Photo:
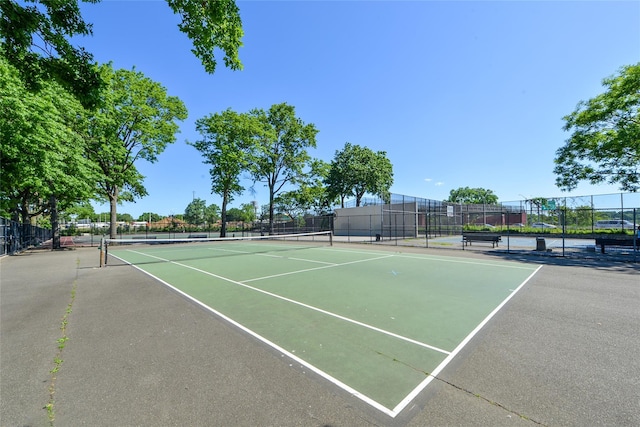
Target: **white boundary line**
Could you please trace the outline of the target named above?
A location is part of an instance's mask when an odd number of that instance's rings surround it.
[[[251,335],[297,362],[378,410],[393,418],[402,412],[410,402],[424,390],[427,386],[457,355],[488,322],[543,266],[539,266],[504,300],[451,352],[377,328],[355,320],[266,291],[190,266],[133,250],[127,250],[131,252],[168,262],[212,276],[271,296],[280,299],[353,323],[396,338],[410,342],[447,355],[445,359],[416,387],[392,410],[391,410],[309,363],[264,337],[205,304],[154,275],[113,254],[109,254],[155,279],[206,309],[214,313],[230,323]],[[361,260],[340,264],[330,265],[304,270],[309,271],[398,256],[403,257],[429,260],[429,258],[393,254],[366,260]],[[477,263],[481,265],[492,265],[498,267],[510,267],[503,265]],[[297,272],[280,274],[282,275],[293,274]],[[281,275],[275,275],[267,277],[276,277]],[[472,262],[464,263],[477,264]]]
[[[296,274],[301,273],[312,271],[337,267],[359,263],[373,261],[393,257],[393,255],[387,255],[368,259],[352,261],[339,264],[334,264],[324,265],[320,267],[317,267],[294,271],[282,273],[250,279],[245,280],[241,283],[245,283],[277,277]],[[307,260],[295,259],[301,261],[305,261]]]
[[[496,267],[502,268],[521,269],[526,269],[533,270],[534,268],[530,266],[515,265],[504,263],[497,263],[477,261],[459,259],[451,257],[440,257],[425,255],[426,256],[413,255],[402,253],[394,253],[393,256],[402,258],[417,259],[427,261],[446,262],[450,263],[465,264]],[[383,254],[386,252],[377,251],[373,250],[369,252],[363,251],[354,251],[343,249],[338,249],[322,247],[318,247],[317,250],[328,250],[338,252],[343,252],[363,254]]]
[[[220,312],[212,308],[156,276],[129,262],[115,255],[111,254],[110,255],[128,264],[147,275],[157,280],[161,283],[207,310],[213,313],[238,328],[285,355],[289,358],[304,366],[323,378],[354,396],[383,413],[393,418],[398,414],[339,380],[302,359],[259,334],[237,322]]]
[[[251,290],[257,292],[318,312],[342,320],[392,337],[404,341],[432,350],[448,355],[450,352],[428,344],[379,328],[314,306],[307,304],[258,288],[248,285],[247,284],[194,267],[188,265],[132,250],[128,250],[131,252],[157,259],[189,269],[193,270],[198,272]],[[306,270],[308,271],[331,267],[335,266],[325,266]],[[371,261],[386,257],[380,257],[369,260]],[[343,264],[353,264],[353,262]]]
[[[433,380],[469,342],[489,321],[543,266],[541,265],[530,274],[512,293],[485,318],[450,354],[434,369],[425,380],[401,401],[394,409],[394,413],[399,413]]]

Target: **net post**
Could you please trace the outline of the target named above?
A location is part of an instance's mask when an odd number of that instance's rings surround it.
[[[333,231],[329,231],[329,246],[333,246]]]
[[[99,266],[101,269],[104,265],[104,249],[105,241],[104,237],[103,237],[100,242],[99,249],[99,255],[100,257],[99,262]]]

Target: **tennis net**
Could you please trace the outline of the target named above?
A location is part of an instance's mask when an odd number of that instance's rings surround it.
[[[206,258],[264,253],[279,251],[291,251],[321,246],[333,246],[333,236],[331,231],[320,232],[241,237],[210,237],[206,234],[191,234],[185,238],[164,238],[160,236],[155,236],[140,238],[103,239],[100,249],[100,266],[106,266],[109,254],[117,256],[122,251],[140,254],[142,262],[172,262]]]

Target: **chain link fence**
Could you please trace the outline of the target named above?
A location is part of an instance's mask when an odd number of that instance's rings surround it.
[[[640,193],[617,194],[554,198],[539,198],[495,204],[458,204],[394,194],[386,202],[379,199],[364,199],[361,206],[335,210],[334,233],[337,239],[393,245],[485,251],[489,250],[513,253],[534,253],[552,256],[620,257],[637,261],[640,257]]]
[[[1,217],[0,218],[0,256],[5,255],[11,255],[33,247],[37,247],[52,238],[52,233],[50,229],[40,227],[28,224],[24,224]]]
[[[640,192],[615,194],[554,198],[536,198],[496,204],[460,204],[395,194],[385,201],[375,198],[363,199],[358,208],[353,201],[344,208],[334,210],[333,214],[316,216],[307,214],[295,220],[274,222],[274,234],[288,234],[332,230],[337,241],[357,242],[403,246],[484,251],[505,251],[511,253],[534,253],[552,256],[619,256],[636,261],[640,258]],[[51,230],[0,218],[0,255],[11,254],[39,245],[52,238]],[[252,235],[268,233],[268,223],[256,221],[252,223],[228,223],[230,234]],[[93,228],[83,231],[85,244],[96,245],[100,241],[93,236],[108,233],[108,228]],[[146,228],[131,230],[119,229],[119,234],[144,236],[161,231]]]

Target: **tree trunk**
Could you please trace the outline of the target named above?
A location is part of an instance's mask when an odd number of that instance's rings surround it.
[[[109,195],[110,209],[110,238],[113,239],[117,238],[117,209],[118,189],[116,186],[113,193]]]
[[[274,227],[274,199],[273,188],[274,187],[270,186],[270,191],[269,212],[269,235],[275,234],[273,233]]]
[[[227,212],[228,194],[224,191],[223,198],[221,212],[221,226],[220,237],[226,237],[226,228]]]
[[[58,220],[57,198],[54,195],[50,195],[50,219],[52,230],[52,249],[56,250],[61,248],[60,236],[60,232]]]

